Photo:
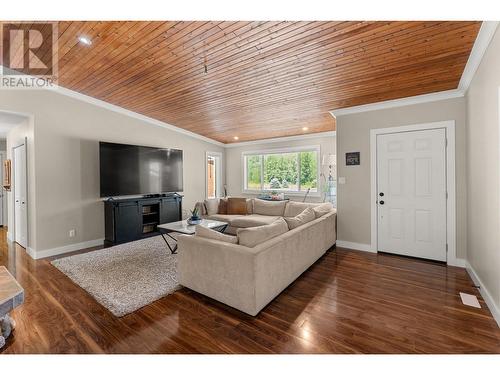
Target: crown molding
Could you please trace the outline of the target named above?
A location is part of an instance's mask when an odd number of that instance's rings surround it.
[[[254,145],[266,144],[291,141],[309,139],[328,137],[336,137],[336,131],[328,131],[326,132],[322,132],[306,134],[290,136],[273,138],[264,139],[252,141],[241,142],[225,144],[224,145],[225,148],[233,148]]]
[[[412,105],[443,100],[462,97],[465,95],[464,91],[457,89],[438,92],[409,97],[402,98],[356,106],[338,109],[330,111],[330,114],[335,118],[339,116],[378,110],[393,108],[404,106]]]
[[[494,35],[499,23],[498,21],[483,21],[481,26],[465,67],[458,86],[458,89],[466,93],[488,47]]]
[[[482,23],[458,85],[458,89],[444,91],[397,99],[344,108],[332,110],[330,114],[335,118],[339,116],[391,108],[437,101],[461,97],[465,96],[470,84],[493,37],[498,26],[499,22],[495,21],[484,21]]]

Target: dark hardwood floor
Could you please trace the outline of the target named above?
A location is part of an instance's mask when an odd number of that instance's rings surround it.
[[[257,317],[251,317],[187,289],[183,289],[123,318],[115,317],[50,264],[50,259],[32,260],[20,246],[9,245],[5,238],[5,230],[0,229],[0,265],[6,265],[25,289],[26,302],[12,314],[18,326],[3,353],[500,353],[500,330],[465,270],[429,262],[388,255],[378,255],[339,248],[326,254],[264,309]],[[463,306],[458,295],[460,291],[477,294],[483,309]]]

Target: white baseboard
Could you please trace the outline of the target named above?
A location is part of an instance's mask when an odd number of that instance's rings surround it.
[[[105,239],[98,239],[94,240],[72,244],[56,248],[42,250],[38,251],[29,247],[28,247],[27,251],[30,256],[34,259],[39,259],[62,254],[75,251],[97,246],[103,245]]]
[[[496,305],[494,300],[489,292],[473,268],[468,261],[465,261],[466,265],[466,269],[473,281],[476,285],[480,286],[479,290],[481,295],[486,303],[489,309],[500,328],[500,307]]]
[[[465,259],[457,258],[451,258],[447,260],[447,265],[452,266],[464,268],[466,268],[466,261]]]
[[[374,253],[376,251],[373,251],[370,244],[364,244],[351,242],[338,240],[336,242],[336,246],[350,249],[363,251],[370,252]]]

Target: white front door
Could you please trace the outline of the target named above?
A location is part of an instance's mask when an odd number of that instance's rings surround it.
[[[26,148],[24,144],[15,148],[14,149],[14,192],[15,240],[17,243],[25,248],[27,247],[27,201],[26,160]]]
[[[445,129],[426,130],[377,135],[377,149],[378,251],[386,252],[441,261],[446,261],[446,134]]]

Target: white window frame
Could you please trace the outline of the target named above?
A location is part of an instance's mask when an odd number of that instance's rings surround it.
[[[209,157],[215,157],[216,159],[215,172],[216,170],[216,198],[223,197],[222,173],[223,163],[222,152],[208,151],[205,154],[205,168],[206,172],[205,177],[205,196],[208,200],[208,172],[209,174],[207,162]]]
[[[310,146],[301,146],[286,148],[280,148],[248,151],[241,153],[242,172],[243,170],[242,179],[242,193],[247,194],[261,194],[273,191],[273,189],[263,189],[258,190],[252,189],[246,189],[247,183],[247,166],[245,160],[247,156],[260,155],[264,156],[270,154],[291,153],[309,151],[315,151],[317,156],[317,177],[318,185],[317,192],[310,192],[307,196],[314,197],[320,197],[322,189],[321,172],[321,147],[318,145],[312,145]],[[279,192],[282,192],[289,196],[303,196],[307,191],[289,191],[280,189]],[[261,172],[261,176],[263,176],[263,164],[262,162]],[[300,169],[299,171],[299,177],[300,175]]]

